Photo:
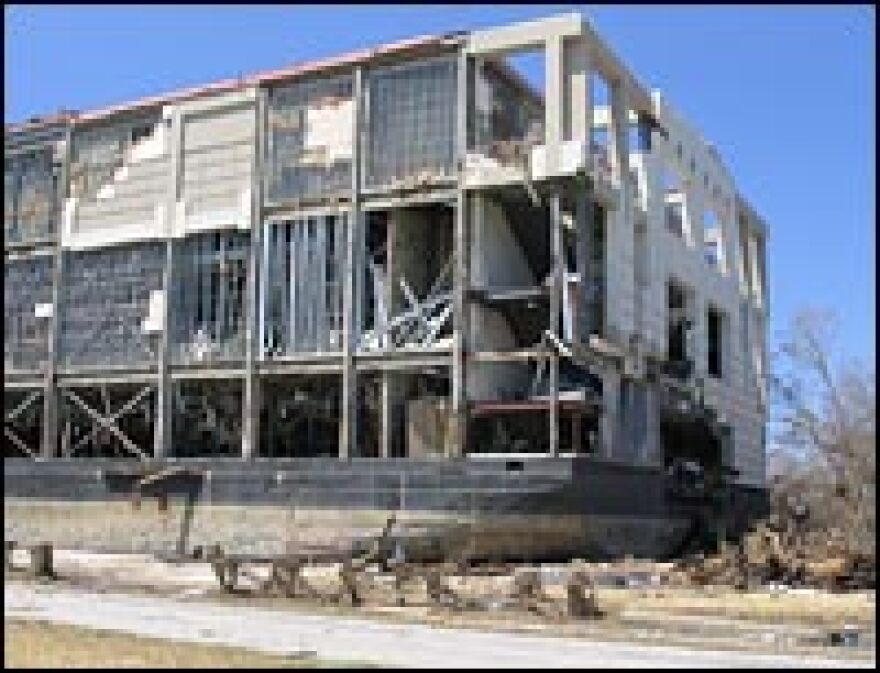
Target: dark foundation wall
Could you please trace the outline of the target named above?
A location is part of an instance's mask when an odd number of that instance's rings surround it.
[[[5,460],[5,536],[23,544],[39,539],[74,548],[173,552],[177,549],[189,494],[195,494],[190,545],[220,543],[229,551],[243,553],[281,553],[297,541],[336,541],[352,534],[378,531],[393,511],[402,521],[431,522],[446,534],[466,532],[479,545],[483,554],[495,558],[569,558],[574,555],[613,556],[629,552],[641,555],[667,548],[687,530],[694,509],[671,508],[665,498],[665,478],[657,472],[584,459],[476,460],[445,461],[402,459],[260,459],[244,465],[239,459],[178,460],[173,464],[187,468],[191,476],[165,482],[170,508],[163,512],[147,499],[136,509],[132,504],[132,484],[145,473],[144,466],[116,460],[56,461]],[[760,500],[760,493],[743,492],[739,501],[743,512]],[[153,463],[150,469],[157,470],[166,464]]]

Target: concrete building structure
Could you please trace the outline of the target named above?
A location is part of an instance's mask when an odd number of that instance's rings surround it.
[[[716,149],[625,67],[584,18],[573,13],[489,30],[422,38],[86,113],[67,112],[5,127],[5,466],[7,537],[49,536],[73,544],[153,548],[178,539],[146,514],[119,507],[119,498],[139,487],[197,494],[194,538],[234,540],[232,520],[255,535],[288,532],[304,511],[348,510],[442,512],[498,530],[478,534],[489,550],[539,555],[594,548],[606,551],[669,547],[705,507],[737,529],[754,513],[765,479],[766,352],[766,228],[729,173]],[[544,91],[533,91],[507,57],[528,50],[544,57]],[[648,519],[664,530],[647,536],[638,532]],[[549,532],[528,542],[520,535],[536,528]],[[66,527],[51,522],[62,511]]]

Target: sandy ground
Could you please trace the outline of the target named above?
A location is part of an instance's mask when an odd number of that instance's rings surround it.
[[[378,664],[417,667],[542,667],[761,667],[876,667],[875,661],[834,660],[786,655],[772,655],[598,642],[583,639],[439,628],[418,624],[396,624],[362,618],[307,614],[249,606],[189,602],[166,597],[98,593],[52,585],[5,584],[4,607],[6,618],[27,618],[189,642],[230,645],[274,654],[315,656],[320,659],[365,661]]]
[[[266,668],[295,668],[346,667],[348,663],[326,662],[309,657],[291,658],[218,645],[209,645],[144,637],[127,634],[31,620],[20,620],[5,618],[4,623],[4,668],[40,668],[45,669],[68,668],[192,668],[204,669],[231,668],[261,669]]]

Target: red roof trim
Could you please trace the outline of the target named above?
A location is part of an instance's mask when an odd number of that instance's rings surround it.
[[[364,49],[339,56],[326,58],[258,73],[240,78],[231,78],[200,87],[193,87],[82,113],[67,112],[35,121],[29,121],[5,126],[6,133],[36,128],[61,121],[72,120],[75,124],[97,120],[126,111],[192,99],[209,94],[243,89],[249,87],[303,75],[333,67],[350,66],[378,56],[388,55],[419,47],[434,45],[454,45],[460,41],[452,36],[420,36],[372,48]]]

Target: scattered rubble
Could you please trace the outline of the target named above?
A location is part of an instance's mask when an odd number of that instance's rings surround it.
[[[876,588],[876,559],[851,550],[846,543],[846,536],[841,529],[814,531],[804,530],[797,520],[771,515],[743,537],[738,544],[723,543],[717,553],[708,556],[698,555],[684,559],[675,565],[679,581],[698,585],[717,584],[729,585],[744,590],[775,584],[793,588],[815,588],[834,591],[872,589]]]

